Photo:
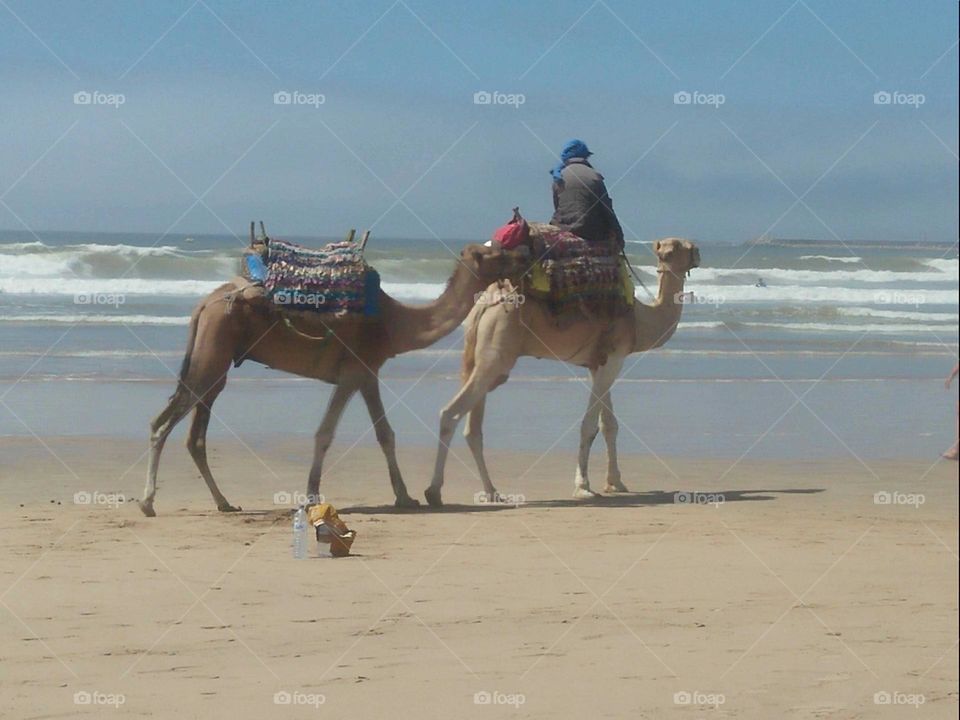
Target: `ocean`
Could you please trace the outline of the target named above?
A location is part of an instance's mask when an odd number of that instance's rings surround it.
[[[630,358],[615,393],[624,451],[700,454],[712,456],[838,454],[927,457],[948,444],[951,411],[940,382],[957,360],[959,268],[956,249],[863,243],[849,249],[837,243],[735,245],[700,242],[702,266],[692,271],[685,288],[695,293],[674,336],[663,349]],[[0,435],[145,435],[147,422],[171,392],[184,348],[189,312],[203,295],[236,274],[244,240],[231,236],[167,236],[157,243],[156,235],[1,231],[0,236],[0,394]],[[584,371],[555,362],[522,359],[510,379],[511,392],[497,391],[488,405],[488,441],[511,447],[575,447],[578,421],[587,398]],[[271,431],[311,435],[319,420],[328,390],[324,385],[247,364],[231,373],[231,382],[218,403],[212,435]],[[432,445],[438,409],[456,392],[462,330],[431,348],[394,359],[383,368],[384,398],[401,441]],[[408,303],[424,302],[439,295],[463,241],[372,238],[367,254],[389,294]],[[628,243],[628,254],[649,289],[656,291],[656,272],[648,243]],[[372,443],[359,401],[347,415],[340,435]],[[338,238],[288,238],[312,246]],[[548,387],[571,388],[570,392],[544,393]],[[650,301],[645,289],[637,287],[638,300]]]

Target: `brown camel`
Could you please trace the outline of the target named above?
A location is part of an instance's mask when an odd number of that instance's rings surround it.
[[[458,327],[475,304],[475,296],[497,279],[518,276],[525,268],[521,254],[470,244],[463,251],[442,295],[430,304],[409,307],[380,292],[378,317],[301,317],[288,323],[271,302],[263,297],[246,297],[240,280],[223,285],[206,297],[192,313],[188,344],[177,387],[164,410],[151,421],[147,482],[140,506],[145,515],[154,516],[157,470],[162,449],[172,428],[193,409],[194,413],[186,445],[220,511],[237,511],[227,500],[214,482],[206,457],[206,434],[213,402],[222,390],[231,364],[251,360],[297,375],[317,379],[336,385],[315,438],[314,457],[307,484],[307,497],[318,497],[323,460],[347,403],[358,389],[365,402],[385,457],[397,507],[415,507],[420,504],[409,496],[396,461],[394,433],[387,420],[380,394],[378,371],[390,357],[431,345]]]
[[[482,424],[487,393],[506,381],[517,359],[522,356],[553,359],[589,368],[592,376],[592,397],[581,424],[578,466],[576,471],[574,497],[583,499],[597,496],[590,488],[587,471],[590,448],[598,430],[602,429],[608,452],[607,492],[627,492],[621,480],[616,451],[617,424],[610,397],[610,390],[620,371],[627,355],[662,346],[673,334],[679,321],[683,306],[682,294],[686,273],[700,264],[699,251],[693,243],[676,237],[654,242],[660,277],[657,297],[651,306],[635,302],[632,313],[619,318],[608,328],[586,317],[560,328],[544,302],[528,295],[522,303],[506,302],[476,306],[467,322],[461,390],[441,412],[439,443],[433,480],[424,495],[431,506],[440,506],[444,469],[451,439],[460,419],[470,413],[464,434],[477,465],[487,498],[493,502],[497,496],[483,457]]]

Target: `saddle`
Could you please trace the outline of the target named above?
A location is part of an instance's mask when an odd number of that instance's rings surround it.
[[[351,236],[346,240],[328,244],[318,250],[268,236],[261,229],[261,236],[252,239],[250,247],[245,250],[241,266],[241,277],[246,281],[244,294],[250,296],[249,285],[262,287],[264,297],[281,311],[341,317],[347,315],[375,316],[379,314],[380,275],[364,261],[362,244],[354,243]]]
[[[560,316],[575,310],[601,321],[610,321],[626,312],[633,303],[633,285],[618,247],[614,244],[589,242],[573,233],[545,223],[528,223],[531,253],[536,260],[531,269],[530,282],[525,290],[545,301],[552,314]]]

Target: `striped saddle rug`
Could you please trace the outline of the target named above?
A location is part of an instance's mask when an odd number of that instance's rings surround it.
[[[380,280],[378,273],[365,262],[360,247],[352,242],[342,241],[329,244],[319,249],[308,248],[291,242],[271,238],[268,242],[254,246],[245,255],[242,270],[244,277],[254,282],[261,283],[271,301],[282,309],[341,315],[350,314],[377,315]]]
[[[619,251],[612,244],[592,243],[570,232],[543,223],[530,223],[531,234],[534,256],[540,258],[539,267],[534,268],[533,291],[545,300],[553,314],[561,314],[572,309],[579,309],[602,318],[612,318],[624,311],[633,302],[633,287],[622,267]]]

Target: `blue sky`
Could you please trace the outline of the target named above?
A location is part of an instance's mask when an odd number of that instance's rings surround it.
[[[0,228],[203,233],[243,232],[248,219],[263,218],[277,235],[336,235],[352,225],[388,237],[478,238],[488,235],[518,204],[530,219],[548,219],[551,209],[548,171],[563,140],[578,136],[590,144],[630,239],[680,235],[707,241],[739,241],[767,233],[781,237],[956,240],[957,234],[957,3],[790,0],[652,3],[621,0],[448,2],[440,0],[305,2],[63,2],[1,0],[0,16]],[[477,91],[523,95],[523,105],[474,104]],[[275,105],[279,90],[324,96],[323,104]],[[123,95],[123,104],[74,104],[75,92]],[[679,92],[722,96],[723,104],[676,104]],[[876,92],[899,92],[890,104],[875,104]]]

